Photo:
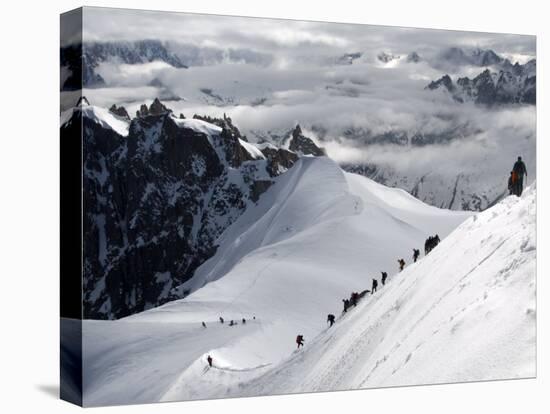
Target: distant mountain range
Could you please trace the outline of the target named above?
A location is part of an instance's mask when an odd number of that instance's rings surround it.
[[[500,56],[492,50],[486,50],[478,48],[472,49],[467,49],[456,47],[452,47],[445,49],[437,56],[437,60],[459,66],[468,65],[484,67],[502,63],[505,59]]]
[[[493,62],[497,71],[486,69],[474,78],[460,77],[454,81],[449,75],[445,75],[427,85],[426,90],[445,90],[456,101],[461,103],[470,102],[491,106],[496,105],[520,103],[536,105],[536,59],[531,60],[523,65],[518,63],[512,64],[508,59],[502,60],[495,54],[488,53],[477,55],[479,62]]]
[[[63,83],[62,90],[72,90],[79,89],[81,84],[84,88],[104,85],[105,80],[95,71],[99,64],[112,59],[125,64],[137,64],[157,61],[161,61],[177,68],[187,68],[177,55],[169,51],[165,44],[157,40],[142,40],[130,42],[86,42],[79,44],[66,46],[61,48],[61,65],[69,69],[71,73]]]

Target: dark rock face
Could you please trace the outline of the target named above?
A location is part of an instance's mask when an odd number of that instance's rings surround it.
[[[377,59],[382,62],[384,63],[388,63],[392,61],[393,60],[398,59],[401,57],[398,55],[394,55],[390,53],[384,52],[382,52],[377,55]]]
[[[301,128],[298,124],[292,132],[292,137],[289,144],[289,148],[291,151],[299,153],[304,155],[323,156],[327,154],[324,149],[319,147],[309,138],[304,136]]]
[[[69,91],[78,90],[85,86],[91,85],[102,86],[105,82],[102,77],[94,72],[94,68],[90,65],[89,60],[90,59],[83,54],[82,44],[76,44],[63,47],[60,51],[60,61],[61,67],[65,67],[69,71],[69,75],[64,80],[61,86],[61,91]]]
[[[380,133],[378,132],[375,133],[368,128],[354,127],[349,127],[343,131],[343,136],[350,139],[354,140],[358,146],[365,145],[379,144],[383,145],[387,144],[408,145],[409,141],[409,132],[402,130],[392,130]]]
[[[433,144],[445,144],[453,141],[462,139],[463,137],[482,132],[479,128],[477,128],[469,122],[464,120],[449,118],[442,114],[433,114],[435,119],[439,118],[445,121],[450,121],[448,127],[442,130],[433,133],[424,131],[410,131],[402,129],[395,129],[383,132],[373,131],[367,128],[349,128],[343,131],[343,136],[354,142],[358,148],[367,147],[370,145],[387,145],[410,146],[423,146]]]
[[[212,124],[216,125],[221,128],[226,129],[230,131],[232,135],[247,142],[248,142],[247,138],[241,134],[239,130],[233,123],[232,119],[224,113],[222,119],[208,116],[203,116],[196,114],[193,117],[193,119],[199,119]]]
[[[420,62],[421,61],[421,57],[419,56],[417,52],[414,51],[407,55],[407,62],[416,63]]]
[[[499,56],[492,50],[487,50],[477,49],[472,52],[472,61],[479,66],[483,66],[483,67],[502,63],[504,59]]]
[[[146,117],[150,115],[158,115],[171,113],[172,111],[162,104],[158,98],[155,98],[149,108],[144,104],[141,105],[139,110],[136,111],[136,117],[139,118]]]
[[[149,115],[158,115],[168,113],[172,111],[162,104],[158,98],[156,98],[150,106],[149,111],[148,110]]]
[[[524,103],[535,105],[536,105],[536,77],[534,76],[526,79],[525,78],[524,85],[524,90],[522,95],[522,99]]]
[[[281,172],[291,168],[293,164],[297,161],[299,157],[296,153],[280,148],[271,148],[267,147],[261,150],[267,160],[267,164],[266,169],[270,176],[274,176],[279,175]]]
[[[94,319],[115,319],[148,309],[180,297],[173,288],[190,279],[198,267],[216,252],[216,238],[273,184],[275,177],[292,167],[299,157],[288,150],[270,148],[263,151],[266,159],[256,159],[241,143],[239,130],[227,119],[211,119],[212,123],[206,124],[177,119],[160,101],[156,101],[141,114],[130,122],[128,136],[122,136],[110,128],[89,118],[80,108],[74,108],[72,116],[62,127],[69,129],[64,132],[79,136],[81,122],[83,127],[84,241],[84,317]],[[122,120],[121,109],[115,106],[116,114]]]
[[[487,69],[472,80],[463,77],[456,82],[460,85],[467,85],[468,93],[467,91],[467,96],[475,97],[475,102],[478,103],[489,105],[496,102],[497,90],[497,85],[494,84],[492,79],[491,72]]]
[[[449,75],[445,75],[439,79],[435,81],[432,81],[427,87],[427,89],[434,90],[443,87],[449,91],[449,92],[453,92],[455,88],[454,87],[453,83]]]
[[[523,65],[517,63],[513,65],[507,60],[502,61],[496,60],[502,68],[498,73],[485,70],[472,79],[466,77],[458,78],[455,84],[447,74],[426,86],[427,90],[434,90],[442,88],[449,93],[456,102],[471,102],[488,106],[511,104],[536,104],[536,62],[533,60]],[[479,58],[492,63],[495,59],[491,54],[485,54]]]
[[[336,61],[337,64],[346,65],[352,65],[355,60],[360,58],[362,57],[362,53],[358,52],[353,52],[355,53],[347,53],[337,58]]]
[[[115,115],[116,115],[129,121],[130,121],[130,117],[126,109],[122,106],[118,107],[114,104],[110,107],[109,111]]]
[[[457,47],[451,47],[442,51],[439,56],[440,60],[455,66],[473,65],[474,66],[484,67],[494,65],[498,65],[506,61],[492,50],[488,49],[464,49]]]
[[[85,106],[89,106],[90,104],[88,100],[85,96],[80,96],[78,100],[76,106],[78,107]]]

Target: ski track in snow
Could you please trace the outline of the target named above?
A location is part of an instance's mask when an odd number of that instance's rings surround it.
[[[220,237],[218,253],[199,268],[187,286],[192,292],[187,298],[117,321],[84,321],[84,405],[114,404],[259,395],[530,376],[534,375],[535,345],[535,185],[520,198],[509,197],[481,214],[448,211],[425,205],[402,190],[386,188],[362,176],[344,173],[333,161],[324,157],[303,159],[286,173]],[[341,316],[341,299],[353,292],[369,289],[372,277],[379,279],[381,269],[389,272],[388,282]],[[395,273],[399,256],[411,262],[412,248],[422,246],[426,236],[439,233],[443,240],[429,255],[407,266],[403,272]],[[305,336],[306,346],[296,351],[294,339],[298,333]],[[328,312],[339,316],[331,329],[324,322]],[[214,367],[208,367],[206,356],[213,356]],[[230,319],[238,321],[238,326],[227,326]],[[207,322],[207,329],[200,327],[201,320]],[[221,315],[227,323],[216,322]]]

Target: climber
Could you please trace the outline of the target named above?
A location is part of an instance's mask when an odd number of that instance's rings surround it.
[[[330,328],[335,322],[335,316],[332,314],[328,314],[327,320],[328,321],[326,322],[330,324]]]
[[[244,317],[242,320],[242,324],[246,324],[246,320]]]
[[[296,339],[297,347],[299,349],[301,345],[303,348],[304,344],[304,340],[303,335],[298,335]]]
[[[211,356],[209,355],[208,354],[207,361],[210,367],[212,367],[213,360]]]
[[[377,280],[373,278],[372,280],[371,295],[377,290],[378,282]]]
[[[426,255],[437,246],[440,241],[440,239],[438,235],[437,234],[434,236],[429,236],[425,243],[425,253]]]
[[[427,240],[425,242],[425,255],[427,255],[430,251],[432,247],[433,241],[433,240],[432,236],[429,236]]]
[[[517,175],[514,171],[510,171],[510,176],[508,180],[508,185],[509,195],[516,195],[516,191]]]
[[[404,258],[403,260],[402,258],[398,260],[400,272],[401,271],[404,269],[406,262],[405,264]]]
[[[382,285],[385,285],[385,280],[386,282],[387,276],[388,276],[386,272],[381,272],[382,277],[381,279]]]
[[[350,303],[349,299],[344,299],[342,300],[344,304],[344,311],[342,312],[346,313],[350,305]]]
[[[516,193],[517,197],[521,196],[523,189],[523,179],[524,175],[527,176],[527,172],[525,164],[522,160],[521,156],[519,156],[513,167],[513,171],[517,174]]]
[[[220,323],[222,323],[223,325],[224,321],[224,320],[220,315],[219,319]]]
[[[419,249],[414,249],[413,247],[413,258],[414,262],[416,262],[420,254],[420,253]]]
[[[203,328],[206,328],[206,325],[204,321],[202,323]]]
[[[351,295],[350,300],[350,304],[355,307],[357,304],[359,298],[359,294],[356,292],[352,292]]]

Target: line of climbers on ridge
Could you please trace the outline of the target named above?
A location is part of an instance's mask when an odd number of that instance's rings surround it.
[[[509,195],[521,196],[523,189],[523,182],[524,176],[527,177],[527,170],[525,164],[520,155],[512,168],[508,182]],[[368,293],[374,294],[378,288],[378,280],[373,277],[371,289],[360,292],[352,292],[350,298],[342,300],[344,307],[343,313],[346,313],[351,306],[355,307],[360,300]],[[441,241],[437,233],[435,236],[429,236],[425,242],[425,255],[428,255]],[[297,348],[303,347],[305,340],[303,335],[299,334],[296,338]],[[328,314],[327,322],[331,328],[334,324],[337,318],[332,314]],[[413,261],[416,263],[420,255],[420,250],[413,248]],[[404,258],[398,259],[399,271],[402,272],[406,264]],[[381,276],[382,285],[385,285],[388,275],[386,272],[382,271]],[[210,367],[212,367],[212,357],[208,354],[207,361]],[[233,326],[238,324],[231,319],[229,326]],[[219,319],[223,325],[224,321],[221,316]],[[206,324],[202,321],[202,326],[206,329]],[[245,324],[246,320],[243,318],[241,323]]]
[[[349,299],[343,299],[344,308],[343,313],[346,313],[351,306],[355,307],[360,300],[369,292],[372,296],[378,289],[378,280],[373,277],[371,288],[370,290],[364,290],[361,292],[352,292]],[[434,236],[429,236],[425,243],[425,256],[438,245],[441,240],[437,234]],[[304,346],[305,340],[303,334],[299,334],[296,338],[297,349]],[[327,322],[331,328],[336,321],[336,317],[332,314],[327,314]],[[417,262],[420,255],[420,250],[413,247],[413,262]],[[399,271],[401,272],[404,268],[406,264],[405,260],[403,258],[398,259]],[[388,277],[387,272],[383,271],[381,273],[381,282],[384,287]],[[212,357],[208,354],[207,361],[210,367],[212,367],[213,361]],[[237,321],[231,320],[228,326],[233,326],[237,325]],[[225,324],[225,320],[220,315],[219,320],[220,324]],[[242,318],[242,324],[246,324],[246,319]],[[206,328],[205,322],[202,322],[202,326]],[[253,320],[257,319],[254,315]]]
[[[235,320],[230,320],[230,323],[229,321],[228,326],[234,326],[238,325],[238,322]],[[219,322],[222,324],[226,323],[225,322],[224,318],[220,316],[219,318]],[[242,318],[241,322],[244,326],[246,323],[246,318]],[[207,328],[207,326],[205,322],[203,321],[201,324],[203,328]],[[257,317],[253,316],[253,320],[257,319],[255,318]]]
[[[352,292],[349,299],[342,299],[343,305],[344,306],[343,313],[347,313],[348,309],[353,306],[354,308],[357,304],[365,295],[369,293],[372,295],[378,290],[378,280],[374,278],[372,280],[371,290],[364,290],[361,292]],[[434,236],[429,236],[425,243],[425,256],[438,245],[441,240],[437,234]],[[329,324],[329,328],[333,326],[336,320],[335,314],[327,314],[327,323]],[[297,349],[304,345],[304,338],[301,334],[296,337]],[[414,262],[416,263],[420,255],[420,250],[413,247],[413,253],[412,257]],[[403,258],[398,259],[399,271],[402,272],[406,264],[405,260]],[[381,271],[381,281],[383,286],[385,285],[388,275],[386,271]]]

